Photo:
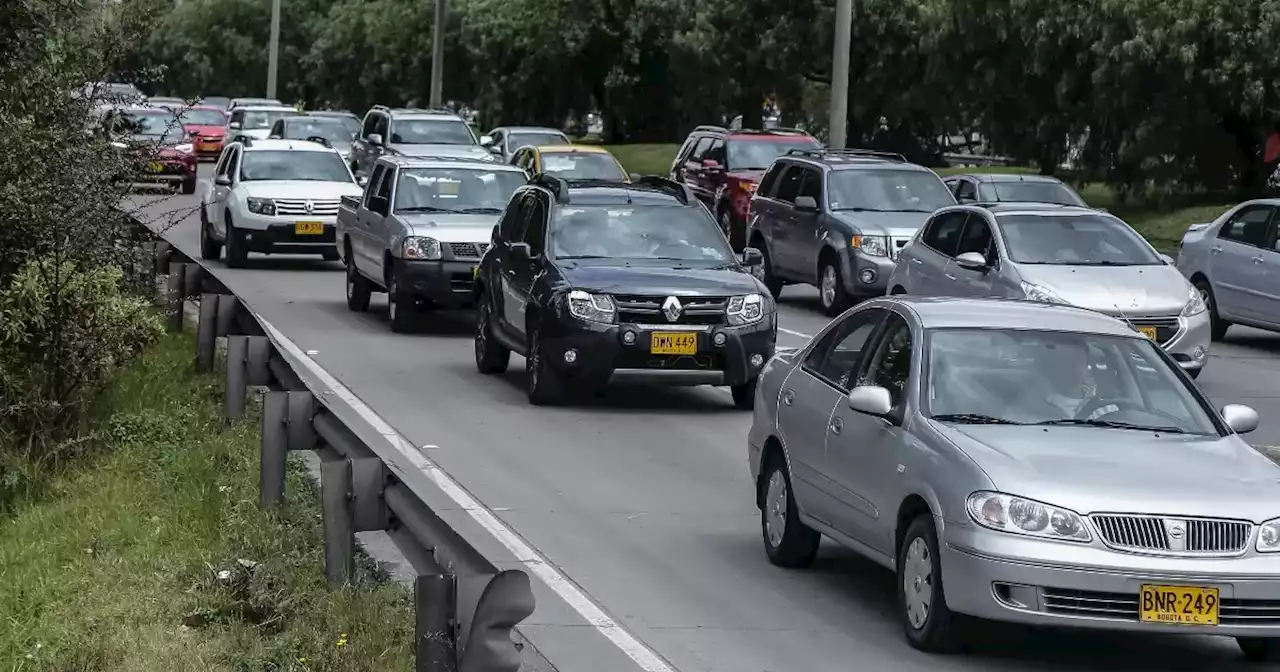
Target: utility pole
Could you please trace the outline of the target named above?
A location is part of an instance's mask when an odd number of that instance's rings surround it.
[[[848,110],[850,60],[853,0],[837,0],[836,9],[835,32],[831,86],[831,94],[829,128],[829,147],[837,149],[846,149],[846,137]]]
[[[269,55],[266,98],[276,98],[277,94],[278,60],[281,6],[281,0],[272,0],[271,9],[269,49]]]
[[[446,0],[435,0],[431,70],[429,105],[433,107],[443,107],[443,72],[444,50],[446,15]]]

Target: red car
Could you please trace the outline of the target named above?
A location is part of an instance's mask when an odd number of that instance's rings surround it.
[[[199,158],[217,158],[220,154],[223,146],[228,120],[225,110],[207,105],[196,105],[181,112],[181,121],[184,129],[191,141]]]
[[[103,130],[112,146],[119,151],[129,165],[129,176],[123,179],[133,182],[165,184],[180,189],[183,194],[194,194],[197,182],[198,160],[194,149],[177,115],[163,107],[135,106],[108,111],[103,121]]]

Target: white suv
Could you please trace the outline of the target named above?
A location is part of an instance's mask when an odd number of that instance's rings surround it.
[[[257,140],[241,138],[225,146],[216,165],[214,178],[207,182],[201,196],[201,256],[208,261],[218,259],[225,244],[227,250],[227,266],[234,268],[243,266],[249,252],[296,254],[318,254],[328,261],[338,260],[334,227],[340,199],[344,196],[360,196],[363,191],[338,152],[319,138],[311,140]]]

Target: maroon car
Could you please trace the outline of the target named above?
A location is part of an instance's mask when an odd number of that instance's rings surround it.
[[[132,161],[138,162],[130,181],[141,183],[160,183],[180,188],[183,194],[194,194],[196,189],[198,162],[197,154],[179,117],[174,111],[162,107],[139,106],[113,109],[103,119],[103,129],[112,145]]]
[[[670,178],[688,186],[698,198],[702,200],[716,217],[735,250],[741,251],[745,245],[745,228],[747,208],[762,175],[775,159],[793,149],[821,148],[821,144],[816,138],[799,129],[731,130],[718,126],[698,126],[686,139],[671,166]]]

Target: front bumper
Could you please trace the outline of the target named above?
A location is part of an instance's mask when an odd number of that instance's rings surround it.
[[[480,261],[452,261],[397,260],[394,266],[399,288],[417,298],[424,299],[444,307],[463,307],[472,305],[474,298],[474,289],[475,268]]]
[[[857,298],[870,298],[886,294],[889,280],[896,266],[896,260],[889,257],[868,255],[856,250],[851,249],[842,254],[842,276],[846,292],[849,296]]]
[[[320,222],[323,226],[323,232],[318,234],[298,233],[297,218],[269,217],[241,213],[234,217],[234,230],[245,250],[262,253],[299,254],[336,254],[335,216],[317,217],[305,221]]]
[[[974,525],[948,522],[941,560],[947,605],[952,611],[986,619],[1034,625],[1127,631],[1253,637],[1280,637],[1280,559],[1250,553],[1238,558],[1212,559],[1164,558],[1114,552],[1100,547],[1052,542],[985,530]],[[1186,586],[1218,588],[1220,598],[1219,625],[1179,625],[1139,621],[1140,593],[1142,584]]]
[[[194,162],[190,164],[175,160],[158,160],[143,168],[143,172],[136,178],[139,183],[171,183],[194,182],[197,178],[197,168]]]
[[[1177,333],[1162,346],[1184,370],[1198,370],[1204,367],[1208,360],[1211,338],[1211,324],[1208,310],[1193,316],[1177,318],[1179,327]]]
[[[199,157],[204,158],[215,158],[221,153],[225,139],[221,137],[211,138],[213,137],[201,137],[195,143],[195,148]]]
[[[644,382],[675,386],[722,385],[733,386],[746,384],[758,376],[764,364],[774,353],[776,338],[776,313],[770,313],[754,325],[734,327],[719,325],[692,325],[606,324],[587,322],[567,317],[552,330],[543,332],[540,348],[544,358],[556,371],[570,378],[600,382]],[[697,335],[697,353],[692,355],[655,355],[650,353],[653,333],[674,333]],[[724,334],[724,344],[716,345],[717,334]],[[634,335],[634,340],[628,345],[627,333]]]

